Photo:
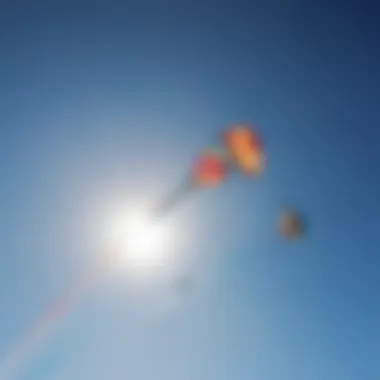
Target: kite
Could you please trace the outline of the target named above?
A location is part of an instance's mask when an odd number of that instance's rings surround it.
[[[227,129],[222,133],[216,146],[205,149],[196,157],[183,184],[168,197],[161,202],[153,214],[152,223],[158,218],[166,216],[168,212],[189,194],[195,190],[216,188],[226,181],[232,172],[238,171],[250,177],[259,177],[264,169],[265,159],[264,148],[258,134],[253,127],[247,124],[236,124]],[[107,269],[109,262],[117,253],[110,247],[98,258],[94,266],[80,276],[76,282],[62,293],[61,297],[49,307],[21,342],[8,352],[4,360],[0,365],[0,378],[4,378],[18,368],[20,364],[37,345],[48,336],[57,324],[70,310],[76,300],[98,280],[99,280]],[[193,285],[189,278],[178,279],[177,287],[179,292],[187,293]]]
[[[306,232],[306,223],[304,218],[299,211],[291,209],[287,209],[281,214],[279,222],[279,227],[281,235],[288,240],[298,240],[304,236]]]
[[[225,145],[229,155],[229,159],[232,164],[236,165],[241,172],[248,176],[258,176],[263,172],[265,161],[265,157],[263,145],[259,136],[249,125],[239,124],[233,126],[225,131],[223,137]]]
[[[244,174],[250,177],[258,177],[262,174],[265,164],[265,157],[264,148],[260,138],[257,132],[251,125],[245,124],[235,124],[223,132],[217,146],[205,150],[200,154],[196,158],[184,183],[173,193],[162,202],[160,204],[156,211],[156,217],[160,217],[170,210],[181,200],[195,190],[210,188],[214,188],[220,185],[228,179],[229,175],[237,169]]]

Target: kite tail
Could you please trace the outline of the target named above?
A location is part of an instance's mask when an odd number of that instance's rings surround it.
[[[187,181],[173,193],[171,194],[162,201],[155,210],[154,214],[154,218],[159,218],[172,211],[180,202],[184,201],[189,194],[194,191],[198,187],[191,181]]]
[[[0,360],[0,376],[1,380],[7,380],[15,374],[29,357],[37,349],[40,344],[50,336],[57,325],[65,316],[67,316],[79,298],[107,272],[109,261],[115,253],[111,250],[107,250],[106,254],[100,256],[93,266],[87,271],[83,273],[48,307],[42,315],[22,339],[6,353],[6,356]]]

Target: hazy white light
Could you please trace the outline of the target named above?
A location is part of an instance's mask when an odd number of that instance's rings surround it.
[[[129,276],[136,278],[161,275],[169,270],[172,270],[180,253],[180,245],[178,239],[178,230],[172,223],[162,220],[158,220],[154,221],[148,213],[144,212],[144,209],[126,209],[125,214],[118,217],[113,223],[110,235],[110,241],[113,248],[117,253],[114,265],[128,272]]]

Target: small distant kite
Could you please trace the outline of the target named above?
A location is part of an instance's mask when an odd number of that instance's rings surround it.
[[[288,240],[298,240],[303,237],[306,233],[306,222],[304,217],[299,211],[292,209],[287,209],[280,215],[279,226],[280,232],[282,236]]]

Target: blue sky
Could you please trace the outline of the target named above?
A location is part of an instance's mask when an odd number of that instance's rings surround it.
[[[197,195],[173,215],[187,225],[192,241],[186,248],[187,253],[202,258],[205,264],[194,275],[194,290],[169,312],[158,314],[149,305],[166,296],[163,291],[142,300],[130,295],[125,282],[110,279],[92,290],[75,308],[19,372],[17,379],[34,380],[162,379],[269,380],[371,379],[380,376],[378,361],[379,343],[378,268],[378,219],[380,118],[377,8],[358,2],[308,1],[161,2],[157,1],[117,2],[21,1],[0,4],[0,95],[1,99],[0,240],[0,355],[4,355],[50,302],[90,263],[99,247],[103,216],[111,203],[142,193],[153,203],[178,184],[195,154],[206,145],[213,144],[221,128],[235,121],[252,121],[259,126],[267,147],[268,169],[257,183],[237,177],[215,192]],[[311,232],[305,241],[290,246],[276,236],[275,220],[285,201],[299,206],[310,218]]]

